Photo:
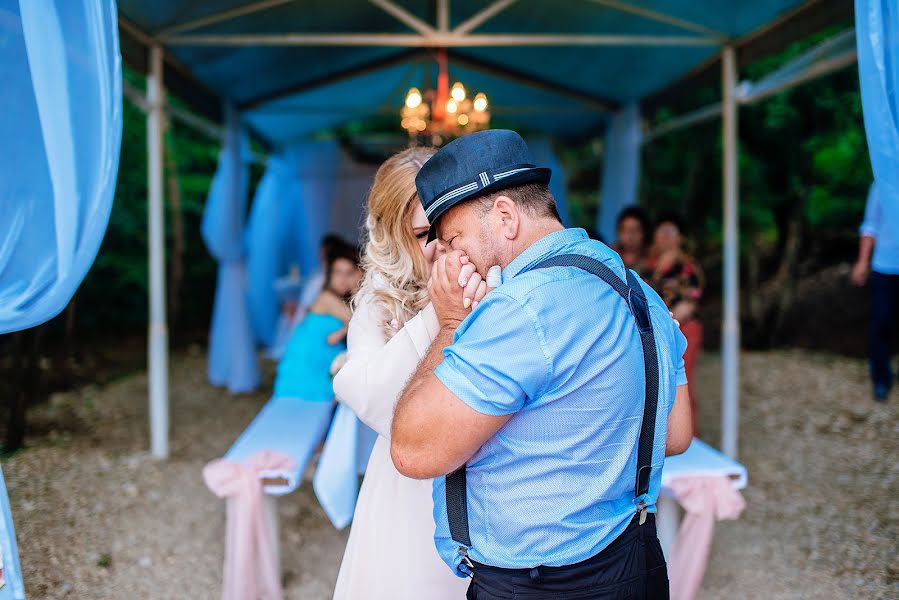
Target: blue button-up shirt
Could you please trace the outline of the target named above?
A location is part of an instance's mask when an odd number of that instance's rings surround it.
[[[866,206],[864,221],[860,229],[860,234],[874,238],[875,242],[872,260],[872,270],[879,273],[892,275],[899,274],[899,199],[894,198],[888,199],[882,198],[875,184],[871,184]]]
[[[590,240],[582,229],[568,229],[550,234],[529,247],[503,271],[503,285],[491,292],[459,327],[435,374],[452,392],[474,410],[487,415],[515,415],[468,461],[467,485],[472,561],[507,568],[529,568],[540,565],[559,566],[580,562],[600,552],[622,533],[635,514],[636,454],[644,404],[644,366],[640,335],[625,302],[608,284],[593,274],[571,267],[526,271],[540,261],[554,255],[575,253],[597,258],[625,280],[625,269],[618,255],[600,242]],[[660,489],[668,416],[674,402],[676,386],[686,383],[682,356],[687,344],[660,297],[644,284],[656,338],[660,379],[651,482],[647,502],[652,512]],[[435,539],[441,558],[459,574],[461,556],[450,535],[446,511],[445,477],[434,482]]]

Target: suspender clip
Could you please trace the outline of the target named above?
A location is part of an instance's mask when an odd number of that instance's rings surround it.
[[[646,503],[644,500],[640,500],[637,505],[637,514],[639,514],[639,525],[643,525],[646,521],[648,512]]]
[[[470,577],[472,577],[474,569],[473,564],[468,555],[468,547],[461,545],[458,548],[458,553],[462,558],[462,563],[466,568],[464,569],[460,569]]]

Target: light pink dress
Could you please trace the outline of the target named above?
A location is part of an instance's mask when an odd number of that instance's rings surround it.
[[[456,577],[438,556],[433,540],[435,525],[433,516],[432,481],[407,479],[397,471],[391,460],[389,436],[394,407],[404,385],[426,353],[439,328],[435,313],[430,305],[409,321],[388,342],[382,327],[383,319],[371,301],[362,299],[348,327],[348,360],[333,382],[337,398],[351,407],[360,419],[379,434],[372,453],[358,499],[351,531],[335,590],[334,600],[460,600],[464,598],[470,580]]]

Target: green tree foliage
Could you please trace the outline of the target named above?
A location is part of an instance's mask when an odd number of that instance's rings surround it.
[[[123,102],[123,137],[115,199],[106,235],[95,263],[77,294],[77,329],[82,332],[128,330],[139,331],[146,326],[148,313],[147,180],[146,116],[126,98]],[[200,235],[200,225],[206,198],[216,167],[219,144],[177,123],[171,123],[168,129],[166,151],[174,152],[177,165],[185,232],[184,284],[181,294],[183,309],[181,324],[189,330],[207,326],[215,283],[215,263],[208,253]],[[144,86],[143,77],[126,70],[125,77],[137,86]],[[171,220],[166,212],[167,242],[171,237]],[[177,339],[179,331],[171,334]]]
[[[857,72],[855,66],[804,84],[739,110],[741,222],[743,247],[760,241],[782,247],[789,222],[798,217],[806,230],[805,241],[837,236],[852,237],[863,210],[871,174],[866,145]],[[651,210],[678,210],[688,217],[699,245],[713,248],[721,242],[721,122],[716,120],[657,139],[645,147],[641,188],[643,201]],[[794,44],[781,53],[747,66],[741,76],[756,81],[802,52],[839,30],[832,30]],[[721,100],[717,87],[696,91],[679,106],[660,111],[655,122],[661,123],[674,114]]]

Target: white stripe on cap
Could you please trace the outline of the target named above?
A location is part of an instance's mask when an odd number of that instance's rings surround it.
[[[477,190],[479,186],[477,181],[468,184],[447,192],[428,207],[425,212],[429,220],[436,210],[454,198],[467,192]]]
[[[499,180],[512,175],[520,172],[525,171],[532,169],[532,167],[526,167],[522,168],[519,168],[504,172],[498,173],[494,175],[494,179]]]

